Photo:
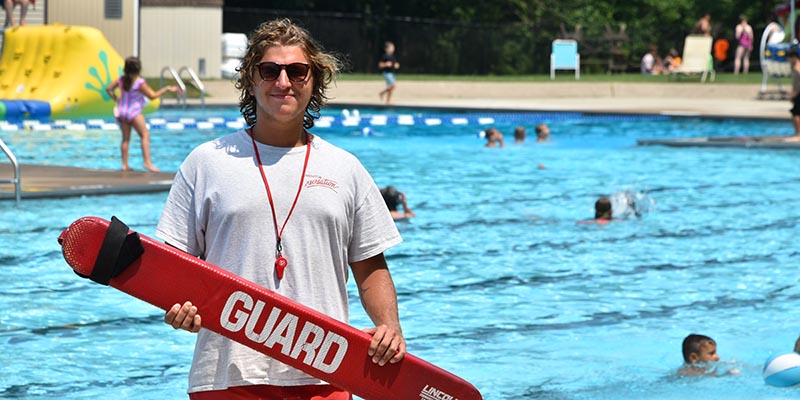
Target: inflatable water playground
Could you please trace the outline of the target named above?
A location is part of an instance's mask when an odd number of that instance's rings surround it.
[[[112,115],[115,104],[104,88],[122,74],[124,61],[99,30],[92,27],[54,24],[41,26],[20,26],[5,31],[2,55],[0,62],[0,119],[8,120],[81,117]],[[149,103],[144,112],[157,110],[159,102],[155,100]]]

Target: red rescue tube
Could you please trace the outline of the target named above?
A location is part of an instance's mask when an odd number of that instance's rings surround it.
[[[348,391],[367,400],[411,400],[430,399],[453,400],[481,400],[481,394],[472,384],[409,353],[400,363],[382,366],[372,363],[367,353],[371,337],[364,332],[302,305],[220,268],[146,236],[138,235],[145,252],[117,275],[109,280],[110,286],[167,311],[176,303],[191,301],[203,318],[203,327]],[[84,217],[73,222],[58,238],[65,260],[79,275],[90,276],[110,225],[110,221],[97,217]]]

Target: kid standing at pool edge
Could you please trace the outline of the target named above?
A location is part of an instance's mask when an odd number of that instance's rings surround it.
[[[162,88],[154,92],[143,78],[139,76],[141,69],[141,61],[136,57],[128,57],[125,61],[124,74],[106,88],[107,93],[118,104],[114,109],[114,115],[119,124],[122,135],[121,151],[122,163],[122,170],[127,171],[131,170],[128,164],[129,147],[131,134],[131,128],[135,129],[141,138],[141,143],[144,169],[154,172],[160,170],[153,165],[150,154],[150,148],[149,131],[142,111],[145,105],[145,96],[152,100],[159,97],[168,91],[177,93],[178,87],[173,85]],[[114,92],[118,86],[121,93],[119,97]]]

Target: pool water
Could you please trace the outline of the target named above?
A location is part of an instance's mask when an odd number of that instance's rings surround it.
[[[410,351],[472,382],[488,400],[531,398],[552,399],[682,399],[695,396],[705,399],[797,399],[799,389],[767,387],[760,374],[764,362],[772,354],[790,352],[799,333],[796,317],[800,302],[797,239],[800,235],[798,151],[786,150],[635,147],[636,138],[791,134],[789,121],[729,120],[670,117],[534,113],[495,116],[494,124],[505,134],[505,149],[485,148],[478,134],[485,124],[402,125],[395,123],[373,126],[371,136],[362,135],[365,125],[318,127],[313,132],[357,155],[381,187],[390,183],[406,193],[417,218],[397,223],[405,242],[386,253],[398,290],[401,318]],[[171,399],[184,397],[194,337],[162,324],[163,311],[121,293],[77,277],[63,260],[56,238],[73,220],[86,215],[117,216],[135,230],[152,237],[167,193],[140,195],[87,197],[52,200],[24,200],[18,208],[8,201],[0,212],[0,398],[84,398]],[[22,162],[118,169],[118,131],[92,129],[84,131],[0,132]],[[682,362],[681,342],[688,333],[703,333],[716,339],[720,356],[741,374],[710,378],[677,378],[675,372]],[[175,170],[192,147],[232,129],[153,130],[153,161],[164,170]],[[628,190],[643,195],[652,205],[643,217],[600,225],[575,223],[593,215],[593,203],[599,196]],[[547,144],[534,144],[533,124],[547,121],[554,139]],[[368,319],[352,294],[353,326],[368,326]],[[521,122],[528,128],[528,142],[513,145],[512,128]],[[133,139],[132,166],[141,165],[137,139]]]

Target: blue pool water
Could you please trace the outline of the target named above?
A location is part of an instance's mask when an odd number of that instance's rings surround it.
[[[791,134],[789,121],[770,121],[566,114],[489,114],[506,137],[506,149],[487,149],[476,133],[486,127],[477,122],[481,115],[445,115],[440,125],[419,122],[438,113],[417,111],[416,125],[403,125],[390,118],[386,125],[332,123],[313,132],[357,155],[381,186],[392,184],[404,191],[418,217],[398,224],[405,242],[386,253],[398,290],[401,317],[410,351],[471,381],[487,399],[685,399],[794,399],[799,391],[764,385],[760,370],[769,355],[791,351],[798,334],[800,206],[799,151],[777,150],[635,147],[636,138]],[[119,292],[78,278],[64,262],[55,238],[72,221],[84,215],[117,216],[134,229],[152,237],[166,194],[24,200],[18,208],[8,201],[0,209],[0,398],[86,398],[171,399],[184,397],[194,335],[164,326],[161,311]],[[84,131],[5,131],[0,133],[22,162],[118,169],[118,131],[91,128]],[[715,337],[721,357],[741,371],[741,375],[712,378],[676,378],[682,338],[693,331]],[[163,170],[175,170],[191,147],[232,130],[225,128],[153,129],[153,159]],[[645,217],[601,226],[575,223],[591,216],[597,196],[626,190],[644,192],[653,205]],[[550,124],[553,141],[544,145],[531,142],[536,121]],[[528,127],[529,143],[514,146],[511,131],[521,121]],[[353,297],[353,326],[367,326],[367,318]],[[137,141],[133,142],[132,165],[142,165]],[[235,118],[236,110],[215,111]],[[206,118],[208,111],[188,114]],[[361,135],[367,125],[374,134]],[[464,116],[468,123],[451,123]]]

